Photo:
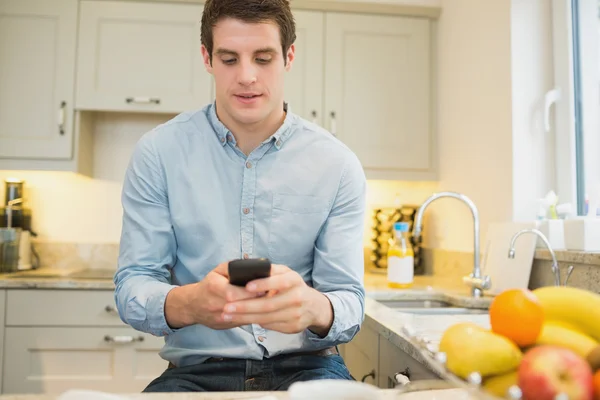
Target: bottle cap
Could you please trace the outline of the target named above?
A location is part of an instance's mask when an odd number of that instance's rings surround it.
[[[404,232],[408,232],[409,228],[409,224],[406,222],[397,222],[395,223],[394,224],[394,229],[395,231]]]

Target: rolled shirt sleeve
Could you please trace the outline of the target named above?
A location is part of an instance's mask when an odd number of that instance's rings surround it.
[[[153,144],[153,132],[149,132],[140,139],[135,148],[125,176],[122,192],[123,220],[117,271],[114,276],[116,305],[121,319],[135,329],[158,336],[163,336],[173,332],[166,322],[164,306],[167,293],[176,286],[171,284],[170,270],[173,266],[176,258],[176,244],[171,222],[167,199],[166,182],[159,158]]]
[[[366,178],[359,160],[352,154],[347,162],[340,181],[340,185],[331,211],[316,242],[314,257],[314,266],[312,274],[313,287],[323,293],[331,302],[334,316],[332,325],[327,335],[322,338],[309,330],[308,339],[317,347],[333,346],[350,341],[359,330],[364,318],[365,291],[364,286],[364,264],[363,243],[366,194]]]

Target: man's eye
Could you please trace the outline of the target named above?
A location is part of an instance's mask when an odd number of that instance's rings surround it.
[[[271,61],[270,59],[258,58],[256,59],[258,63],[265,64],[269,63]]]
[[[230,65],[235,63],[236,59],[223,59],[222,62],[227,65]]]

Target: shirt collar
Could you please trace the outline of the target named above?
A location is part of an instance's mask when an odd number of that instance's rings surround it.
[[[273,135],[266,139],[263,143],[269,143],[270,141],[274,141],[274,146],[279,150],[287,139],[291,136],[294,130],[292,128],[296,120],[296,116],[292,113],[291,108],[288,103],[284,103],[284,109],[286,112],[286,116],[282,124]],[[216,102],[213,102],[209,107],[208,118],[218,138],[223,147],[228,141],[235,145],[235,137],[231,132],[219,119],[216,113]]]

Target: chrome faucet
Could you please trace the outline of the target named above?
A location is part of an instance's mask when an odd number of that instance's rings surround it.
[[[548,240],[544,234],[540,231],[536,229],[523,229],[514,234],[511,240],[510,245],[508,256],[511,259],[513,259],[515,255],[515,251],[514,246],[517,238],[521,235],[527,233],[531,233],[539,236],[544,243],[548,249],[551,255],[552,259],[552,271],[554,272],[555,282],[556,287],[561,285],[560,271],[557,260],[554,252]],[[569,275],[572,271],[572,268]]]
[[[423,214],[428,205],[432,202],[440,198],[447,197],[451,197],[462,201],[470,208],[474,222],[474,260],[473,271],[470,275],[463,278],[464,282],[471,287],[471,292],[472,296],[477,298],[483,296],[483,290],[488,290],[491,286],[491,281],[489,276],[482,276],[480,264],[480,251],[479,244],[480,240],[479,235],[480,227],[479,214],[476,206],[468,197],[462,194],[453,192],[439,192],[432,195],[423,203],[417,212],[414,225],[413,236],[416,240],[421,234]]]

